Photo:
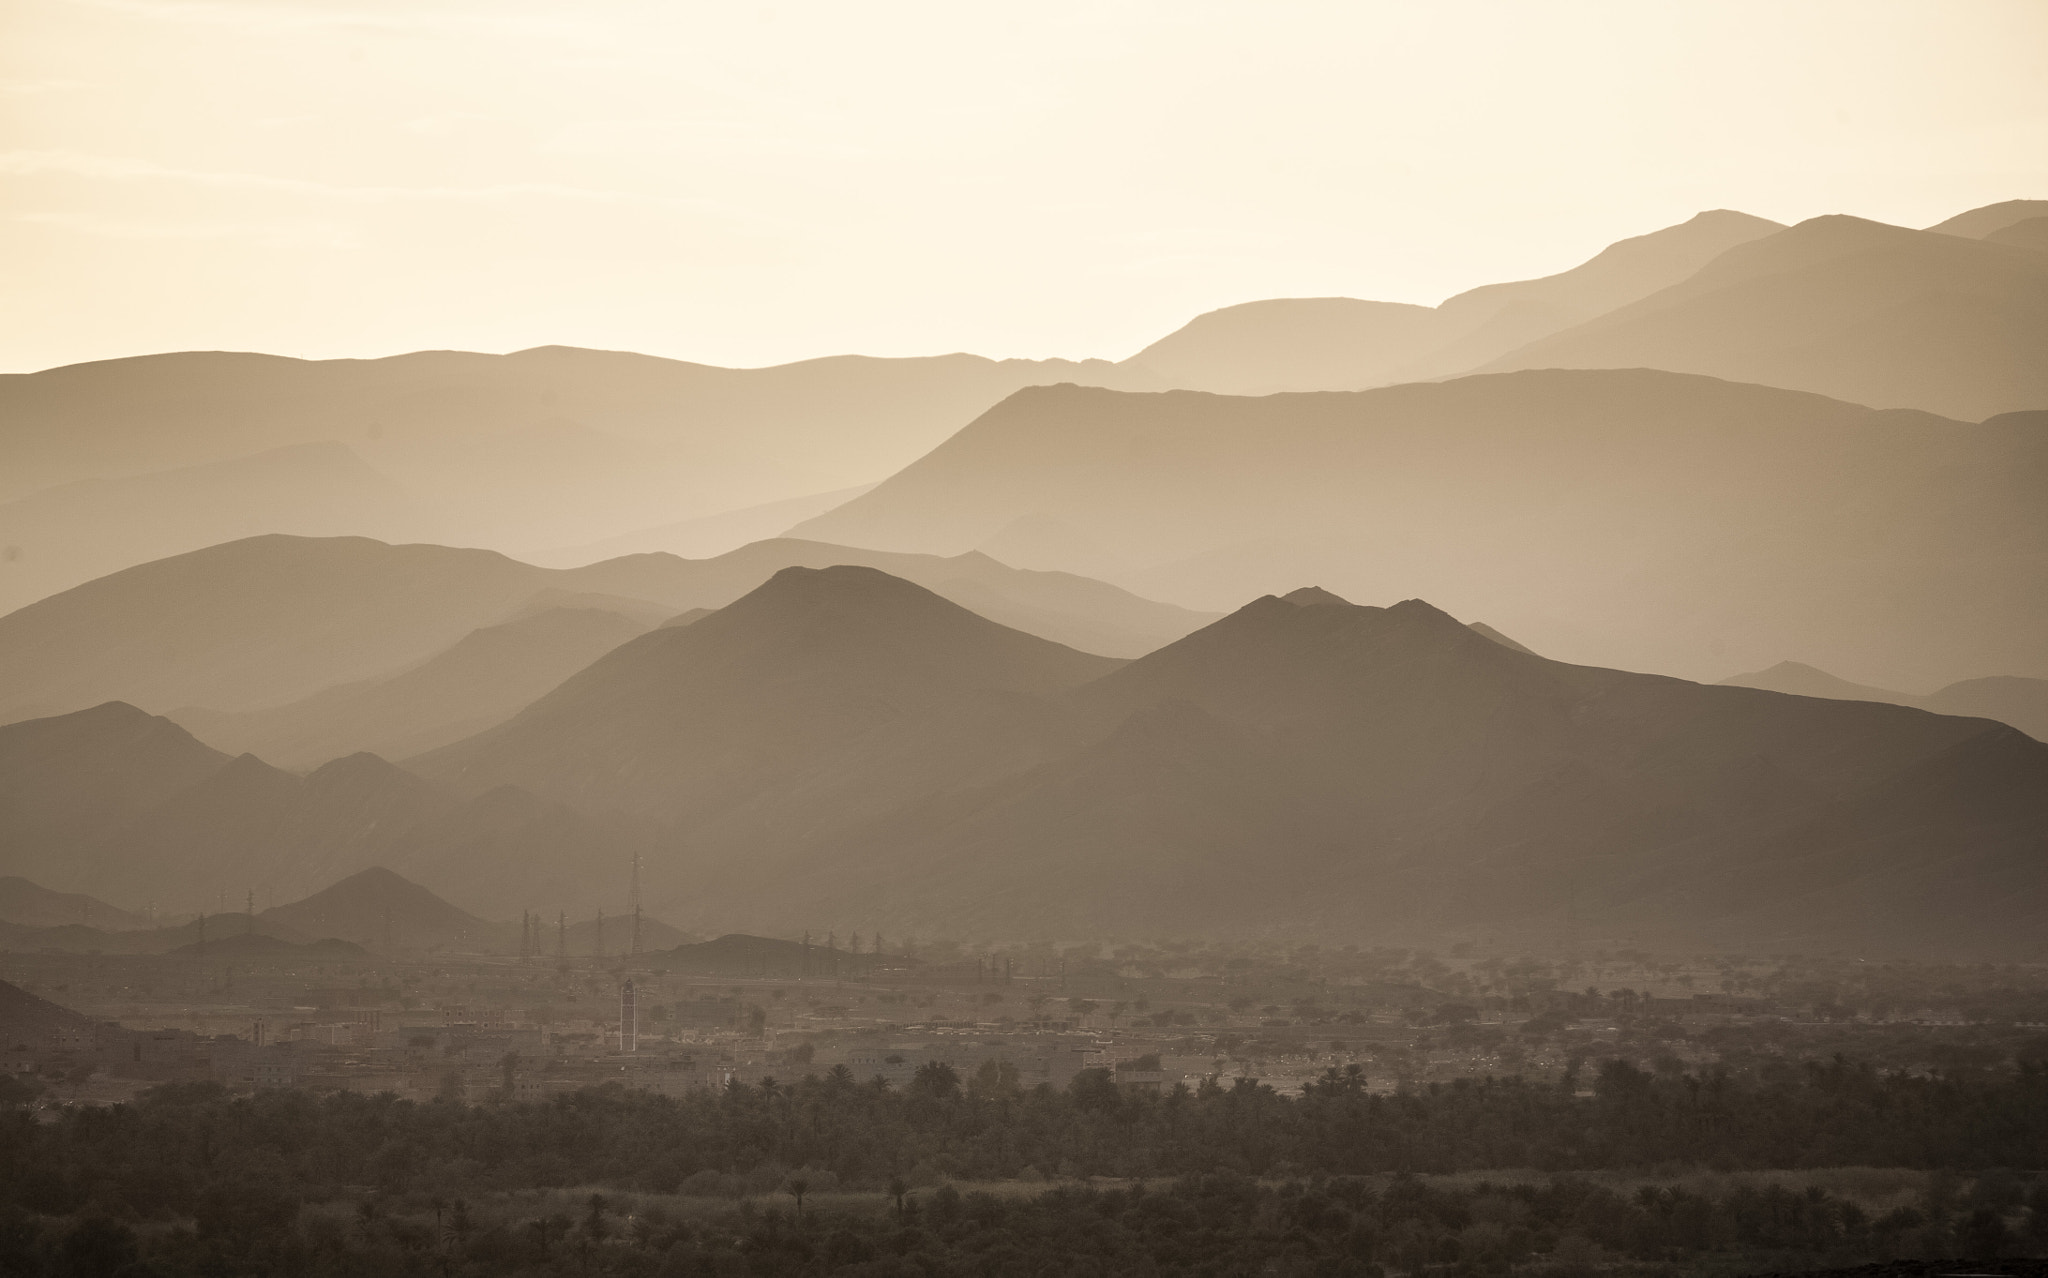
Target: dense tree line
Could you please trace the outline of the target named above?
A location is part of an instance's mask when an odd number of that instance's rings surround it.
[[[1304,1278],[1381,1278],[1390,1271],[1484,1278],[1521,1271],[1550,1277],[1687,1272],[1797,1271],[1908,1257],[1991,1259],[2048,1249],[2048,1195],[2036,1190],[2028,1203],[2012,1178],[1981,1177],[1966,1198],[1940,1191],[1875,1217],[1851,1200],[1814,1188],[1740,1187],[1716,1198],[1678,1188],[1643,1188],[1629,1195],[1569,1176],[1549,1183],[1440,1187],[1400,1175],[1381,1185],[1356,1176],[1274,1183],[1217,1173],[1158,1188],[1059,1186],[1032,1197],[942,1187],[860,1207],[806,1211],[753,1203],[679,1218],[660,1206],[590,1195],[575,1211],[520,1210],[517,1200],[477,1214],[464,1200],[365,1198],[346,1212],[302,1207],[279,1189],[249,1183],[209,1187],[191,1224],[151,1231],[95,1214],[43,1222],[17,1209],[0,1209],[0,1272],[31,1278],[228,1278],[382,1278],[395,1275],[616,1275],[646,1278],[1039,1276],[1298,1275]]]
[[[549,1232],[624,1255],[705,1255],[703,1273],[894,1272],[889,1257],[940,1256],[915,1272],[982,1272],[960,1256],[1014,1245],[1033,1255],[1034,1237],[1081,1238],[1108,1273],[1145,1254],[1164,1272],[1201,1272],[1146,1241],[1158,1218],[1225,1232],[1215,1254],[1293,1255],[1333,1273],[1517,1254],[1572,1236],[1625,1256],[1732,1246],[1844,1252],[1953,1247],[1971,1228],[1933,1213],[1888,1222],[1863,1219],[1852,1204],[1800,1197],[1777,1200],[1606,1199],[1569,1178],[1488,1217],[1407,1180],[1375,1196],[1361,1176],[1505,1168],[1571,1171],[1678,1164],[1724,1169],[1859,1165],[1964,1169],[2048,1167],[2048,1066],[1940,1078],[1886,1074],[1840,1060],[1767,1071],[1753,1079],[1648,1073],[1617,1059],[1602,1066],[1590,1094],[1512,1079],[1464,1083],[1390,1096],[1369,1094],[1357,1072],[1331,1071],[1297,1099],[1245,1080],[1149,1096],[1121,1089],[1107,1071],[1085,1071],[1068,1090],[1019,1090],[993,1066],[964,1083],[945,1065],[928,1065],[901,1091],[835,1071],[788,1085],[770,1082],[677,1099],[600,1088],[540,1104],[464,1104],[280,1091],[233,1099],[212,1085],[163,1086],[129,1106],[0,1117],[1,1272],[29,1272],[66,1248],[146,1252],[178,1273],[177,1249],[216,1256],[207,1272],[238,1272],[220,1256],[267,1255],[251,1272],[349,1272],[343,1258],[408,1245],[397,1219],[378,1225],[377,1203],[487,1204],[514,1192],[575,1185],[654,1194],[822,1190],[833,1184],[893,1191],[905,1205],[924,1200],[922,1223],[851,1217],[823,1235],[824,1224],[735,1219],[716,1234],[686,1233],[635,1249],[603,1237],[604,1219],[465,1227],[458,1249],[492,1274],[548,1262]],[[959,1200],[928,1187],[943,1181],[1090,1177],[1182,1178],[1173,1192],[1119,1197],[1062,1189],[1033,1199]],[[337,1202],[369,1213],[334,1239],[320,1232]],[[786,1258],[737,1270],[709,1253],[720,1249]],[[1405,1228],[1405,1196],[1430,1203],[1436,1226]],[[439,1220],[435,1254],[447,1259],[449,1220]],[[2005,1238],[1980,1220],[1979,1239]],[[2025,1220],[2048,1220],[2048,1200]]]

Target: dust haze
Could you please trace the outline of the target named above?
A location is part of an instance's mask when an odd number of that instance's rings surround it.
[[[46,3],[0,16],[0,291],[0,828],[0,1271],[27,1274],[1321,1274],[1376,1278],[1807,1273],[2032,1276],[2048,1250],[2048,417],[2048,25],[2030,4],[1399,6],[675,11],[640,5]]]

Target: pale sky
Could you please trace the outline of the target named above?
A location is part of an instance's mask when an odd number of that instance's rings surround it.
[[[0,0],[0,371],[175,349],[239,349],[318,357],[575,344],[750,366],[843,352],[1121,358],[1204,310],[1261,297],[1340,295],[1432,303],[1469,286],[1565,269],[1611,241],[1726,206],[1785,221],[1843,211],[1917,227],[1997,199],[2048,197],[2048,2],[2041,0],[1490,3],[938,2],[722,3],[496,0]]]

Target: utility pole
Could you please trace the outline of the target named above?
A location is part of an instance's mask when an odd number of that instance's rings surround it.
[[[249,889],[247,893],[246,910],[246,917],[247,923],[246,934],[254,934],[254,917],[255,895],[253,889]]]
[[[595,954],[600,960],[605,956],[604,935],[604,917],[601,907],[597,911],[595,933]]]

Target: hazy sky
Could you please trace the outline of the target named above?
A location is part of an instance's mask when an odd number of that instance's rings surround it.
[[[1431,303],[1473,284],[1562,270],[1611,241],[1721,206],[1786,220],[1840,211],[1918,226],[1995,199],[2048,196],[2048,2],[2027,0],[1335,4],[1146,2],[736,4],[394,0],[0,0],[0,367],[10,371],[175,348],[235,348],[314,356],[377,355],[424,347],[508,350],[547,342],[625,348],[717,363],[764,364],[829,353],[1124,356],[1204,309],[1267,296],[1338,294]]]

